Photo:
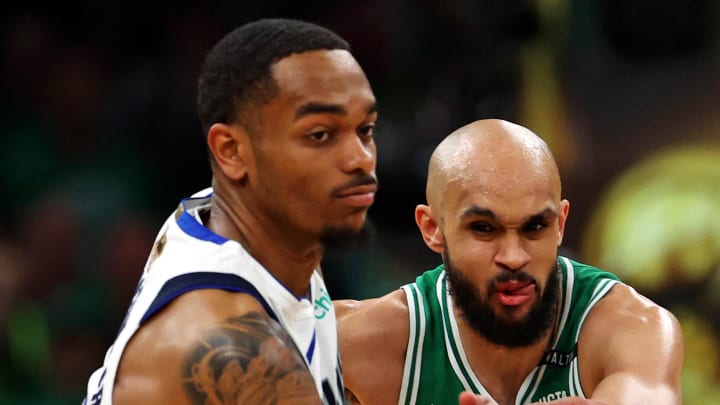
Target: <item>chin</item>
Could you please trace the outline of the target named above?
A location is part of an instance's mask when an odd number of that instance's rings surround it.
[[[518,326],[525,324],[528,320],[531,307],[524,305],[521,307],[502,308],[500,311],[496,312],[496,315],[499,320],[509,325],[513,325]]]
[[[336,252],[340,252],[354,248],[364,247],[370,243],[374,238],[374,230],[371,224],[367,221],[363,221],[352,224],[346,224],[339,226],[327,226],[321,234],[320,239],[326,251],[331,253]]]

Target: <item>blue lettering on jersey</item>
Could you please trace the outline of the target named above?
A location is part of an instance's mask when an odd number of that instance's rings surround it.
[[[82,405],[98,405],[101,403],[103,390],[103,384],[106,373],[104,369],[98,380],[98,386],[97,384],[98,391],[94,394],[89,397],[89,403],[87,398],[83,399]]]
[[[90,403],[87,405],[98,405],[101,403],[102,397],[102,389],[100,389],[100,391],[95,394],[90,398]],[[85,404],[85,401],[82,403]]]

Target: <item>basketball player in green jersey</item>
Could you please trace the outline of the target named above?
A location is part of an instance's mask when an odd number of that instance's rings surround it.
[[[427,247],[441,255],[444,264],[418,277],[416,281],[373,301],[336,301],[340,346],[345,382],[351,402],[366,405],[412,404],[511,404],[548,403],[557,404],[658,405],[681,404],[680,377],[684,351],[680,326],[673,315],[606,272],[558,255],[569,210],[569,202],[561,198],[561,178],[548,146],[539,137],[524,127],[500,120],[481,120],[460,128],[440,143],[430,159],[427,184],[427,204],[416,207],[415,219]]]

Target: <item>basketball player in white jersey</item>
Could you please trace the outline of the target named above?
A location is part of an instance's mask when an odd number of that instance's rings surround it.
[[[108,351],[103,366],[90,377],[85,405],[116,404],[339,404],[344,402],[334,310],[318,266],[329,244],[362,236],[368,209],[378,188],[375,175],[376,155],[373,133],[377,114],[374,94],[362,69],[350,53],[348,44],[334,33],[316,25],[293,20],[271,19],[247,24],[226,35],[208,54],[199,80],[197,106],[209,150],[213,176],[212,187],[185,199],[161,228],[118,336]]]

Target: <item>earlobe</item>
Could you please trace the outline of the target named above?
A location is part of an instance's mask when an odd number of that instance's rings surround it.
[[[207,135],[207,140],[208,146],[220,170],[227,178],[237,181],[242,180],[247,174],[247,166],[245,156],[246,150],[243,140],[248,138],[241,127],[237,126],[232,126],[220,123],[216,123],[211,126]]]
[[[443,253],[445,249],[445,243],[443,235],[437,222],[433,215],[432,208],[426,205],[420,205],[416,206],[415,213],[415,217],[416,223],[422,235],[424,241],[431,250],[437,253]]]

